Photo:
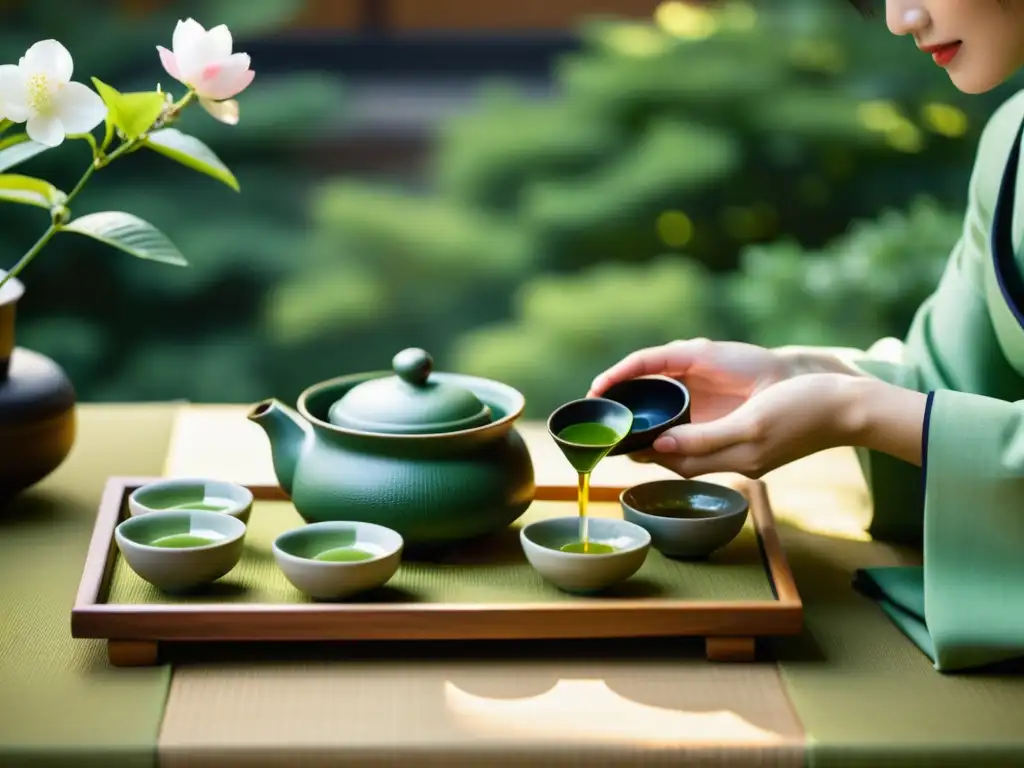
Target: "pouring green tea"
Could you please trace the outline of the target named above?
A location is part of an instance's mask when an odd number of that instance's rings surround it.
[[[590,477],[593,470],[606,455],[629,433],[633,420],[632,412],[620,403],[600,398],[588,398],[567,403],[553,413],[549,419],[548,428],[556,443],[578,474],[579,541],[566,544],[560,550],[567,552],[585,554],[608,554],[614,551],[610,546],[589,540],[588,506]]]

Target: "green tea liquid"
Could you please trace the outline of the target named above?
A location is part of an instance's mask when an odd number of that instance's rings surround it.
[[[559,551],[569,553],[595,555],[612,553],[616,551],[612,546],[597,542],[578,541],[566,544],[561,547]]]
[[[215,543],[214,539],[206,537],[182,533],[184,534],[174,534],[162,537],[155,540],[150,543],[151,546],[166,548],[190,548],[206,546]]]
[[[376,555],[365,550],[354,547],[338,547],[321,552],[312,559],[319,561],[326,562],[357,562],[371,559]]]
[[[589,487],[590,473],[579,473],[578,480],[579,534],[582,547],[584,553],[588,553],[589,543],[589,520],[587,516],[587,512],[589,499]]]
[[[620,440],[620,435],[613,429],[599,422],[585,422],[568,426],[557,434],[560,439],[580,447],[571,454],[567,453],[567,457],[578,472],[579,541],[562,546],[562,551],[586,554],[606,554],[613,551],[611,547],[589,542],[588,510],[590,474],[594,468]]]
[[[170,510],[181,509],[220,512],[230,508],[232,504],[231,500],[208,497],[194,502],[186,502],[169,507]]]

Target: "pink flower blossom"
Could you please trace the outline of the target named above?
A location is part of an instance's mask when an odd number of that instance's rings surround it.
[[[192,18],[178,22],[172,37],[172,51],[157,45],[163,67],[175,79],[193,89],[202,101],[221,102],[234,97],[251,84],[255,73],[250,68],[250,56],[244,53],[232,53],[233,42],[231,33],[224,24],[207,30]]]

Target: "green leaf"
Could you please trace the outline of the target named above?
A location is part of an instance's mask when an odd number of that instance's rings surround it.
[[[160,116],[166,102],[166,95],[158,91],[146,92],[121,93],[93,76],[92,80],[99,94],[108,108],[107,123],[109,133],[111,125],[115,126],[129,139],[137,138],[149,130]]]
[[[87,236],[123,251],[137,258],[156,261],[177,266],[188,266],[187,261],[174,244],[161,232],[147,222],[129,213],[113,211],[107,211],[85,215],[66,224],[62,230]]]
[[[51,148],[45,145],[30,141],[20,135],[0,142],[0,172],[5,171],[38,155]],[[12,144],[7,144],[8,140]]]
[[[10,146],[13,146],[17,144],[23,143],[29,140],[27,134],[22,133],[20,134],[16,134],[0,140],[0,150],[5,149]]]
[[[2,119],[0,122],[0,136],[9,129],[14,124],[11,120],[7,119]]]
[[[188,167],[215,178],[236,191],[241,191],[237,179],[208,146],[194,137],[183,133],[173,128],[165,128],[152,133],[145,141],[148,147]]]
[[[12,174],[0,174],[0,201],[4,201],[32,205],[49,210],[54,207],[63,204],[66,200],[66,194],[47,181],[27,176]]]

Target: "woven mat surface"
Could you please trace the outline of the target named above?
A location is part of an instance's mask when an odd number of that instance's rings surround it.
[[[987,671],[955,676],[936,673],[929,659],[890,622],[875,603],[852,591],[849,583],[857,567],[916,563],[917,555],[878,543],[853,541],[811,534],[792,527],[782,527],[783,542],[804,600],[806,633],[799,639],[773,642],[774,650],[792,701],[809,736],[810,765],[831,768],[859,768],[863,766],[962,766],[980,768],[1024,765],[1024,667],[1018,664]]]
[[[77,640],[70,637],[70,615],[104,483],[109,475],[160,475],[163,469],[176,407],[168,405],[107,408],[86,405],[79,408],[78,436],[73,452],[61,468],[43,482],[0,511],[0,667],[0,766],[54,765],[59,757],[73,754],[75,766],[151,766],[170,677],[169,667],[117,671],[108,665],[103,641]]]

